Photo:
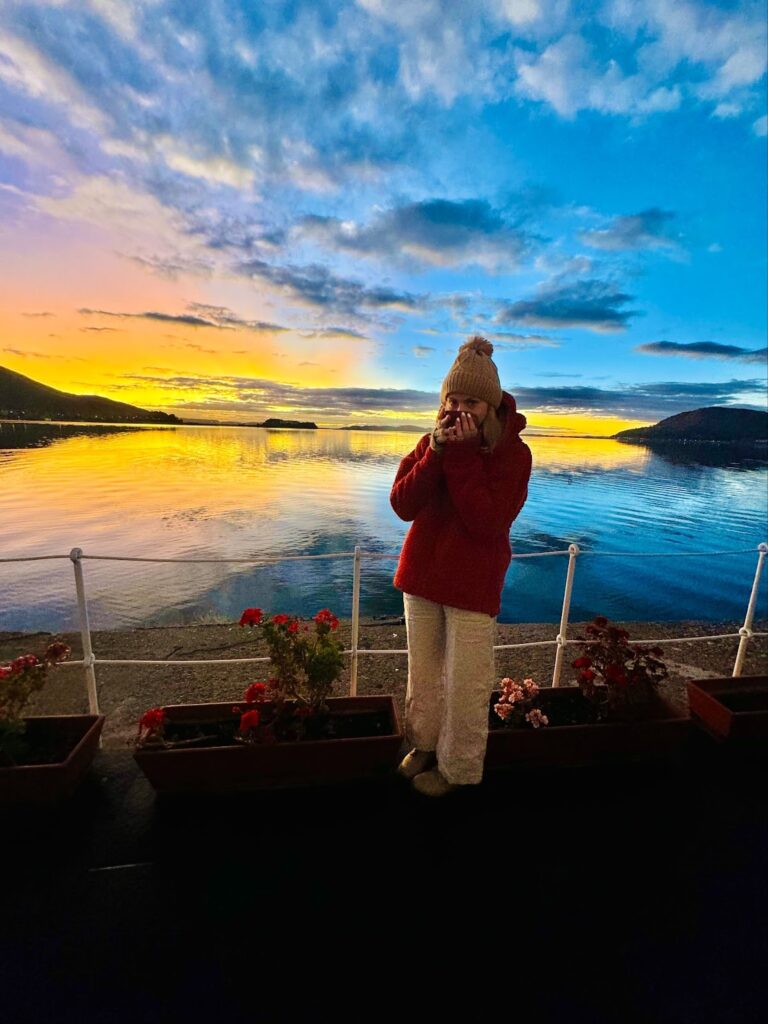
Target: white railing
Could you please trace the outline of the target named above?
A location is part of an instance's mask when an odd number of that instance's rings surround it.
[[[83,659],[66,662],[70,665],[83,666],[90,713],[99,714],[95,671],[96,665],[188,665],[235,664],[269,662],[269,657],[200,660],[194,659],[105,659],[96,657],[93,650],[83,567],[83,560],[164,563],[236,563],[256,565],[273,564],[278,562],[349,558],[353,559],[352,646],[343,653],[351,656],[350,671],[350,695],[356,695],[358,662],[361,655],[405,655],[408,649],[359,649],[359,612],[362,557],[377,560],[399,558],[399,554],[364,552],[357,545],[353,552],[339,552],[321,555],[269,556],[258,558],[176,558],[87,555],[79,548],[73,548],[68,555],[52,555],[0,558],[0,563],[24,562],[57,559],[70,559],[73,564],[83,651]],[[512,555],[513,560],[568,555],[568,561],[559,631],[553,640],[496,645],[493,650],[500,650],[557,645],[552,682],[553,687],[559,686],[565,647],[580,641],[567,638],[568,621],[577,558],[586,555],[593,557],[711,557],[750,553],[756,549],[710,552],[606,552],[584,551],[576,544],[570,544],[568,549]],[[753,637],[768,636],[768,633],[754,632],[752,628],[762,570],[768,549],[768,544],[762,541],[757,547],[758,557],[750,596],[743,626],[735,633],[662,639],[664,643],[684,643],[705,640],[739,638],[739,645],[732,673],[733,678],[741,674],[749,640]],[[661,639],[632,640],[636,645],[658,645]]]

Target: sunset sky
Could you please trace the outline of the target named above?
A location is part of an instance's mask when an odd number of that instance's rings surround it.
[[[463,339],[476,331],[492,339],[503,386],[514,394],[533,431],[605,434],[705,405],[766,408],[766,45],[764,0],[573,0],[260,0],[49,0],[35,3],[4,0],[0,19],[0,364],[67,392],[101,395],[190,418],[254,422],[272,415],[320,423],[428,423],[435,416],[439,387]]]

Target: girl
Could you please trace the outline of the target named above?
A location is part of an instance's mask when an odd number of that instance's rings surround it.
[[[464,344],[442,385],[436,425],[401,462],[390,495],[391,506],[401,519],[412,522],[402,548],[393,584],[403,592],[409,659],[405,711],[405,735],[412,749],[398,769],[423,795],[438,796],[481,781],[486,746],[489,697],[494,685],[494,637],[502,587],[511,556],[509,530],[527,498],[532,462],[530,448],[518,437],[527,420],[516,411],[515,399],[501,389],[497,368],[491,359],[493,345],[476,335]]]

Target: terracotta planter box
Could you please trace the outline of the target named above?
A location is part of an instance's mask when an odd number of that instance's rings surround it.
[[[492,694],[489,712],[489,732],[485,763],[487,768],[500,767],[522,762],[549,764],[587,764],[599,761],[675,755],[681,751],[689,735],[691,719],[657,696],[651,718],[630,722],[608,722],[545,726],[537,728],[505,728],[492,709],[501,694],[498,690]],[[542,688],[536,703],[550,718],[564,717],[565,708],[589,705],[577,687]]]
[[[687,681],[687,689],[692,719],[713,735],[722,740],[751,741],[768,739],[768,676],[748,676],[744,677],[729,677]]]
[[[341,782],[353,779],[385,777],[394,771],[403,738],[396,706],[391,695],[332,698],[328,700],[331,717],[343,715],[347,722],[356,717],[362,723],[365,716],[375,716],[379,724],[376,734],[327,739],[311,739],[263,744],[240,744],[165,749],[156,747],[137,748],[134,758],[155,789],[160,793],[250,791]],[[219,703],[166,706],[168,722],[202,724],[232,717],[233,701]]]
[[[47,750],[48,756],[60,758],[49,763],[27,764],[0,768],[0,804],[21,803],[51,803],[70,796],[87,772],[98,749],[100,734],[105,720],[103,715],[69,715],[65,716],[43,716],[26,718],[27,728],[26,732],[33,754],[36,747]]]

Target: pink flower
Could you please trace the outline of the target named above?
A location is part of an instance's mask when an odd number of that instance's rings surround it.
[[[549,724],[549,719],[539,708],[533,708],[525,716],[526,720],[531,724],[533,728],[538,728]]]
[[[513,712],[513,707],[509,704],[498,703],[494,705],[494,709],[497,714],[502,720],[506,720]]]

